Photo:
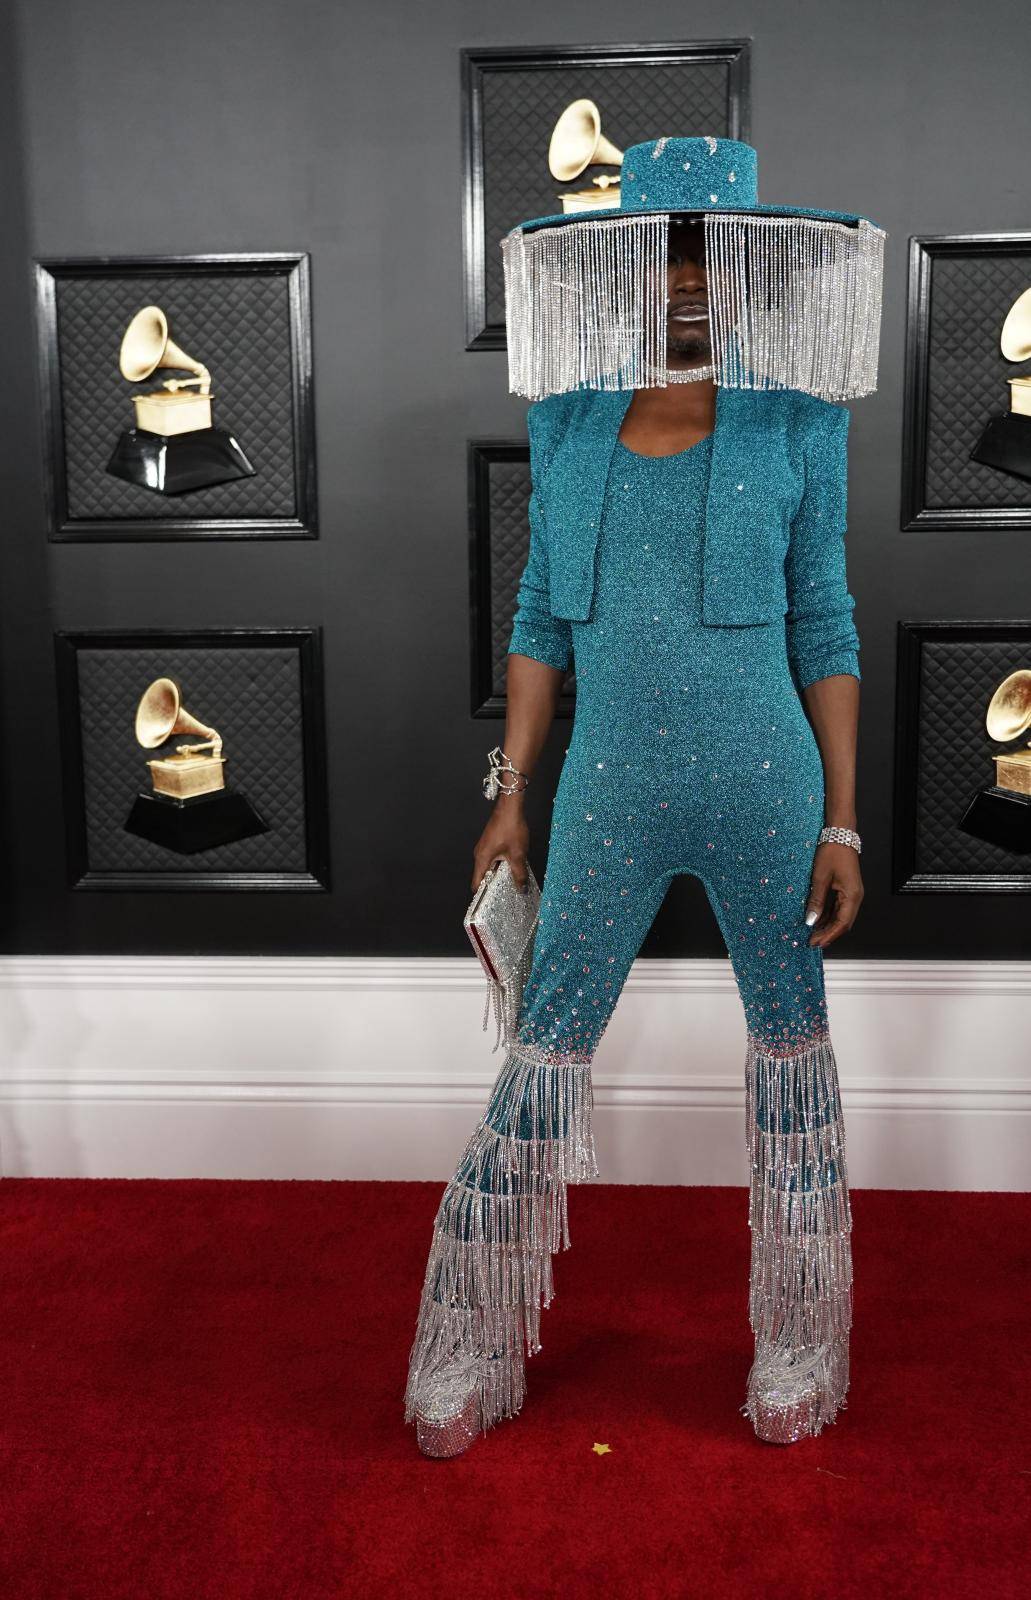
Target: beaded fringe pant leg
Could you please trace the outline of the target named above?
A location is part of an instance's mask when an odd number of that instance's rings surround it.
[[[553,1299],[552,1254],[570,1245],[566,1185],[596,1177],[598,1170],[591,1126],[592,1090],[590,1062],[557,1058],[517,1040],[510,1045],[487,1106],[440,1201],[433,1228],[405,1394],[405,1422],[412,1422],[435,1382],[447,1383],[456,1366],[468,1372],[479,1389],[481,1428],[518,1413],[525,1397],[525,1356],[540,1350],[540,1310]]]
[[[837,1066],[829,1035],[824,1031],[790,1054],[769,1053],[749,1034],[746,1067],[746,1131],[750,1168],[749,1226],[752,1230],[749,1315],[755,1338],[755,1356],[742,1413],[783,1435],[781,1442],[820,1432],[844,1405],[849,1382],[849,1337],[852,1315],[851,1215]]]

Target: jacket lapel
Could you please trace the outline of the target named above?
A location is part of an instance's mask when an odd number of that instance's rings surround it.
[[[771,621],[783,614],[783,559],[788,544],[784,471],[784,412],[780,392],[717,387],[716,416],[706,507],[703,565],[703,621],[713,624],[753,624]]]
[[[584,391],[578,414],[573,417],[546,475],[545,518],[549,531],[550,591],[553,615],[580,621],[589,618],[594,588],[595,558],[609,468],[618,433],[634,391]]]

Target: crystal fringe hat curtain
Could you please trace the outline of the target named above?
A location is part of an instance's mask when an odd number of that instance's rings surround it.
[[[855,225],[804,217],[723,212],[703,214],[714,381],[727,388],[795,388],[835,402],[867,395],[876,390],[885,232],[863,218]],[[539,229],[514,228],[502,240],[510,391],[534,400],[584,387],[617,390],[666,383],[668,212],[586,219]]]

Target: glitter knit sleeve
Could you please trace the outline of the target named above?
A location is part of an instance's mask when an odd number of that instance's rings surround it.
[[[547,534],[537,489],[550,459],[553,430],[551,402],[531,404],[527,418],[530,444],[531,492],[529,507],[530,543],[528,557],[519,582],[515,615],[507,653],[524,655],[560,670],[568,671],[572,663],[572,634],[570,622],[554,617],[551,613]]]
[[[805,484],[802,500],[792,522],[785,571],[788,605],[786,616],[787,651],[792,675],[799,692],[821,678],[841,673],[861,678],[858,662],[859,639],[853,620],[854,598],[847,589],[845,542],[847,518],[847,445],[850,411],[843,405],[820,400],[808,403],[800,420],[804,440]]]

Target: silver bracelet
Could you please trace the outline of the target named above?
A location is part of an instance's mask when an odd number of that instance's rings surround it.
[[[861,842],[860,835],[852,829],[838,826],[823,826],[818,839],[819,844],[827,842],[843,843],[855,849],[857,853],[861,853]]]
[[[520,791],[528,786],[529,778],[512,764],[499,745],[488,753],[489,769],[482,781],[484,795],[489,800],[495,799],[499,793],[509,795]],[[515,781],[507,785],[499,775],[503,772],[511,773],[516,780],[523,779],[521,784]]]

